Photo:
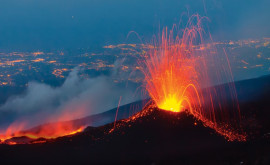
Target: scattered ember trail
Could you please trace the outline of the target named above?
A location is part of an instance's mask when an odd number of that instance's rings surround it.
[[[220,86],[210,88],[214,83],[221,84],[223,79],[233,81],[232,74],[230,67],[228,58],[226,52],[223,58],[220,54],[214,53],[218,51],[209,44],[205,44],[203,38],[207,34],[202,26],[202,20],[207,18],[194,15],[188,21],[186,28],[179,30],[175,24],[169,32],[166,27],[157,39],[153,41],[153,47],[137,61],[141,67],[145,77],[145,87],[150,96],[158,108],[169,111],[178,112],[188,109],[191,114],[205,123],[205,125],[211,127],[231,141],[236,140],[243,141],[246,139],[244,135],[240,133],[240,112],[234,83],[230,83],[228,89]],[[226,58],[227,66],[224,66],[220,59]]]
[[[115,129],[117,118],[118,113],[121,101],[122,97],[123,96],[120,96],[118,104],[116,113],[115,118],[113,130],[112,128],[111,131],[109,132],[111,132]]]

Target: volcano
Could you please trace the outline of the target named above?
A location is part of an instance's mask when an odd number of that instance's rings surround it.
[[[239,95],[239,101],[243,117],[242,126],[247,135],[247,141],[229,141],[213,129],[209,128],[201,121],[197,119],[187,111],[177,112],[166,111],[159,109],[153,104],[144,107],[141,111],[126,119],[122,119],[102,126],[94,127],[88,127],[82,132],[76,134],[54,139],[38,139],[44,141],[43,143],[16,145],[0,144],[0,164],[18,164],[22,163],[33,164],[132,164],[270,164],[270,151],[269,92],[270,75],[265,77],[237,82],[236,85]],[[247,97],[252,94],[257,97]],[[22,139],[26,137],[19,137]]]

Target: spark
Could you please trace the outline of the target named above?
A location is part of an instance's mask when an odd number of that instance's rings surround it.
[[[202,89],[206,86],[212,86],[212,80],[209,75],[209,70],[215,70],[215,79],[220,81],[224,76],[228,80],[233,81],[233,77],[228,57],[224,48],[224,53],[226,57],[227,66],[218,66],[214,64],[217,63],[223,58],[218,58],[217,54],[209,52],[218,52],[209,46],[205,47],[205,45],[211,45],[204,43],[203,37],[206,32],[202,27],[202,19],[205,18],[198,15],[193,15],[189,20],[185,29],[174,32],[174,30],[178,28],[174,25],[172,30],[168,31],[165,27],[160,37],[153,42],[153,48],[150,48],[146,54],[141,56],[138,62],[145,77],[145,87],[148,93],[158,108],[161,109],[174,112],[181,112],[186,110],[196,118],[204,122],[205,125],[214,129],[219,133],[223,135],[229,140],[233,141],[234,140],[244,141],[246,137],[243,134],[239,133],[240,110],[234,83],[229,84],[229,91],[221,87],[215,88],[210,88]],[[233,114],[227,108],[232,102],[233,106]],[[226,96],[230,97],[230,103],[225,101]],[[212,64],[208,64],[210,60]],[[211,68],[212,65],[216,67]]]

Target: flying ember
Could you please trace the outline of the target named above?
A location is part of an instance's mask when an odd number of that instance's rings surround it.
[[[149,94],[159,108],[162,109],[175,112],[179,112],[183,110],[188,107],[192,110],[196,102],[200,102],[197,89],[198,87],[198,74],[196,66],[196,61],[198,57],[195,56],[193,41],[198,32],[199,32],[200,28],[195,26],[190,29],[185,29],[181,37],[178,35],[175,36],[174,31],[172,30],[168,32],[167,28],[163,30],[160,42],[157,42],[154,46],[154,48],[149,50],[144,60],[139,62],[144,68],[143,72],[145,76],[146,88]]]
[[[171,30],[164,29],[159,37],[153,41],[153,48],[150,48],[144,56],[138,61],[145,77],[145,87],[148,93],[158,108],[169,111],[176,112],[180,112],[186,110],[195,117],[205,123],[205,125],[214,129],[219,133],[231,140],[245,140],[245,136],[239,133],[240,127],[240,110],[238,104],[236,91],[233,83],[230,83],[228,87],[219,87],[221,86],[209,87],[218,84],[224,83],[225,80],[233,81],[232,75],[228,58],[226,52],[218,52],[210,43],[206,44],[203,37],[208,35],[202,26],[202,19],[208,19],[194,14],[188,21],[186,27],[180,30],[175,24]],[[226,59],[226,65],[219,59]],[[208,38],[212,39],[209,33]]]

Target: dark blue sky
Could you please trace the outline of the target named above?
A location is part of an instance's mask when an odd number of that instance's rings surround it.
[[[7,1],[0,1],[0,50],[18,50],[76,48],[84,48],[88,47],[93,48],[106,44],[111,44],[125,42],[128,31],[137,31],[148,42],[153,34],[157,33],[159,24],[162,26],[170,26],[174,23],[178,22],[182,13],[187,11],[191,14],[198,13],[201,15],[206,15],[210,18],[209,27],[215,40],[233,39],[256,38],[270,35],[270,12],[269,8],[270,4],[270,0],[169,0],[9,0]]]

